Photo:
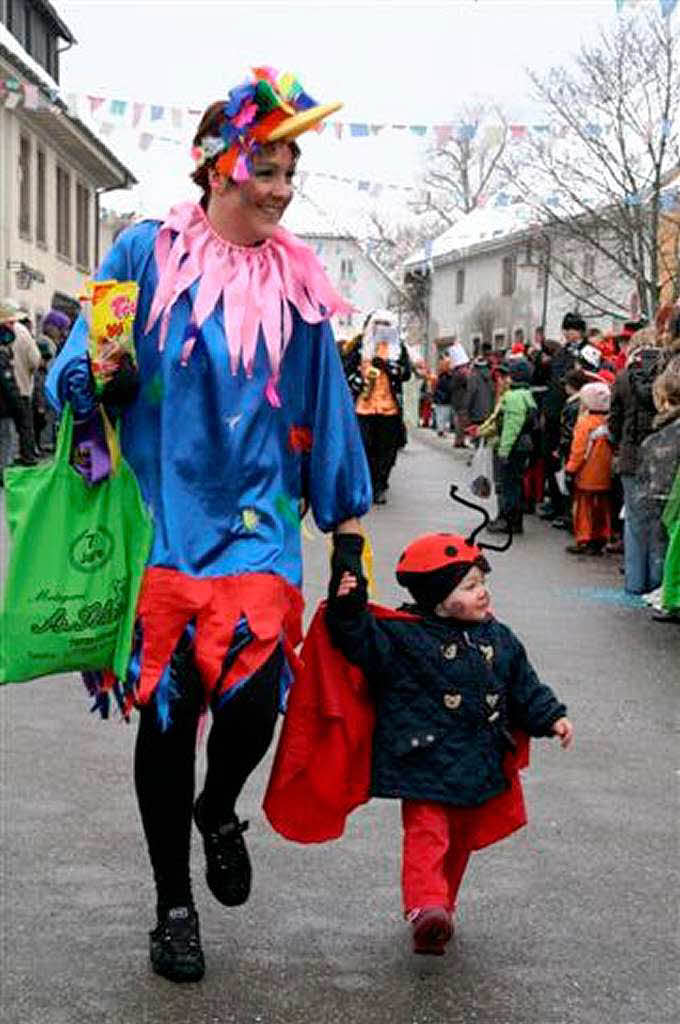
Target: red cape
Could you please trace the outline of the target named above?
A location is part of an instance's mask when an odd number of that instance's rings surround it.
[[[322,842],[338,838],[343,834],[349,812],[370,799],[371,754],[375,709],[368,685],[361,669],[347,661],[340,651],[332,645],[325,623],[325,603],[321,603],[315,614],[304,642],[295,682],[291,688],[288,705],[263,805],[265,813],[273,828],[285,838],[304,843]],[[520,732],[515,735],[518,745],[516,753],[506,755],[505,767],[510,786],[507,791],[474,808],[458,808],[462,845],[471,850],[479,849],[505,837],[524,825],[527,819],[518,769],[528,766],[529,738]],[[369,604],[370,611],[377,617],[417,621],[416,616]]]

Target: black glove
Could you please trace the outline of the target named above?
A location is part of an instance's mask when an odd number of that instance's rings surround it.
[[[359,534],[340,533],[334,535],[334,546],[331,562],[331,576],[328,592],[328,603],[337,614],[351,616],[357,614],[365,607],[367,600],[367,582],[362,572],[361,558],[364,542],[363,536]],[[346,571],[357,578],[357,586],[346,596],[336,597],[342,576]]]
[[[387,371],[387,362],[380,357],[376,356],[372,360],[372,366],[380,370]]]
[[[568,494],[573,494],[574,487],[575,483],[575,479],[574,474],[565,472],[564,478],[565,482],[565,487]]]
[[[139,372],[128,354],[124,354],[117,369],[102,390],[101,399],[107,407],[111,406],[121,408],[131,404],[137,397],[140,385]]]

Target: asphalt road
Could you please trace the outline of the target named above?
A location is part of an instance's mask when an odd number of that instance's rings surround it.
[[[0,1018],[4,1024],[383,1024],[664,1024],[678,1019],[678,765],[677,751],[680,630],[651,622],[647,611],[624,599],[615,559],[574,559],[563,552],[566,536],[533,519],[509,554],[494,556],[491,581],[497,615],[521,635],[542,678],[568,703],[577,738],[566,754],[552,741],[535,742],[525,786],[531,814],[527,829],[473,858],[462,892],[455,940],[445,958],[413,957],[399,907],[399,816],[396,802],[376,801],[354,814],[344,839],[318,848],[289,844],[271,831],[259,809],[269,761],[251,778],[239,810],[252,821],[248,835],[255,868],[254,894],[246,907],[229,911],[215,903],[202,880],[202,851],[195,836],[194,876],[208,971],[200,986],[176,986],[153,975],[147,963],[147,931],[153,924],[154,898],[132,789],[131,772],[134,726],[95,720],[75,676],[4,687],[0,693],[0,915]],[[420,431],[399,459],[387,507],[376,509],[366,520],[375,544],[379,600],[394,604],[401,596],[392,568],[407,539],[423,531],[467,528],[474,516],[460,515],[447,497],[449,483],[460,474],[461,460],[448,444]],[[313,608],[326,586],[327,547],[317,532],[305,542],[308,607]]]

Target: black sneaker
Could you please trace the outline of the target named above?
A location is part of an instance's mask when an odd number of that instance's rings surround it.
[[[203,838],[206,861],[206,881],[211,892],[220,903],[226,906],[237,906],[245,903],[250,895],[252,876],[252,869],[243,834],[249,827],[249,821],[241,822],[235,813],[220,825],[211,829],[203,824],[201,813],[202,798],[198,797],[194,809],[194,818]]]
[[[201,947],[197,912],[190,906],[177,906],[169,909],[158,921],[156,928],[150,932],[150,962],[155,973],[175,982],[197,982],[203,978],[205,970],[204,955]]]

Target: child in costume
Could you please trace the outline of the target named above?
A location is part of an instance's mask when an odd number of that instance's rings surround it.
[[[612,483],[613,448],[607,422],[611,397],[608,384],[592,382],[583,386],[579,392],[582,411],[575,423],[569,456],[564,471],[573,481],[573,517],[574,543],[566,547],[567,553],[600,555],[611,538],[611,515],[610,494]]]
[[[140,722],[135,751],[135,786],[156,885],[157,923],[149,938],[152,969],[172,981],[198,981],[205,969],[189,871],[192,816],[203,838],[208,886],[219,903],[234,907],[250,897],[251,865],[235,805],[244,783],[269,748],[283,696],[297,667],[294,649],[301,639],[302,575],[300,508],[309,503],[319,529],[338,533],[353,532],[373,500],[363,445],[329,321],[336,312],[348,310],[310,248],[278,224],[292,197],[298,150],[295,138],[341,106],[315,103],[293,75],[262,67],[204,112],[191,149],[201,200],[175,205],[164,221],[144,221],[123,232],[104,261],[97,279],[139,285],[132,331],[135,357],[98,392],[93,386],[87,323],[81,316],[52,368],[47,387],[56,408],[70,401],[82,441],[89,433],[91,446],[101,442],[100,399],[122,406],[120,443],[154,517],[154,537],[138,605],[133,654],[125,681],[87,680],[98,703],[118,687],[124,707],[138,706]],[[204,787],[195,802],[195,753],[199,718],[208,705],[212,712]],[[359,564],[348,555],[348,569]]]
[[[442,533],[420,536],[406,547],[396,566],[396,577],[416,601],[391,617],[378,617],[366,602],[366,580],[335,565],[329,591],[326,620],[331,639],[349,661],[362,669],[375,700],[370,795],[402,799],[403,845],[402,886],[404,913],[412,928],[414,953],[441,955],[451,935],[457,895],[471,851],[500,839],[525,823],[515,752],[519,739],[514,730],[533,736],[559,736],[564,749],[571,743],[572,728],[563,706],[548,687],[539,681],[517,636],[494,618],[484,577],[491,570],[475,538]],[[362,537],[354,538],[359,551]]]

